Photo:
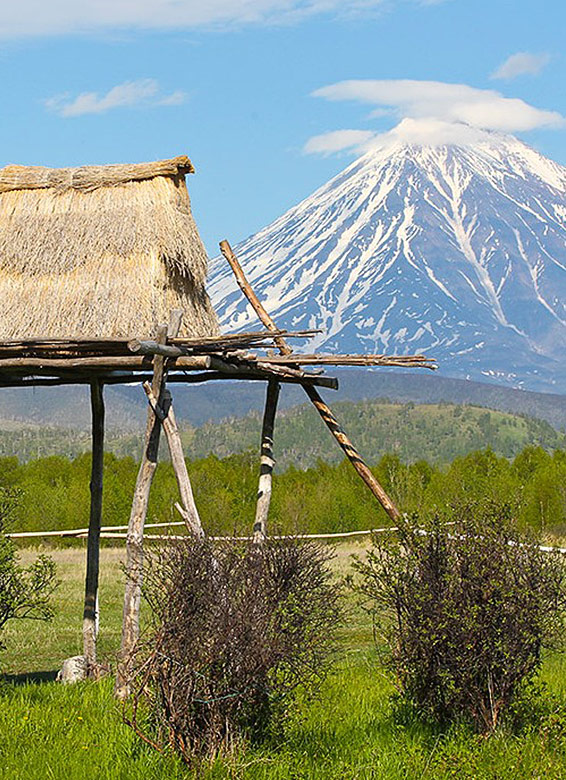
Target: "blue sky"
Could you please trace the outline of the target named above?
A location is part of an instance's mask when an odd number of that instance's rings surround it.
[[[394,127],[400,120],[470,121],[476,126],[512,131],[551,158],[566,165],[566,63],[564,52],[566,7],[561,0],[446,0],[437,3],[414,0],[99,0],[4,0],[0,9],[0,102],[3,114],[0,129],[0,164],[17,163],[55,166],[142,161],[188,153],[198,172],[188,180],[195,214],[209,253],[215,254],[218,240],[226,237],[235,243],[270,222],[345,166],[363,142]]]

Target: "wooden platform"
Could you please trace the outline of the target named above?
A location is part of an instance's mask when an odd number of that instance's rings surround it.
[[[435,369],[434,361],[421,355],[397,356],[380,355],[274,354],[281,339],[305,339],[314,336],[318,331],[263,331],[224,335],[213,338],[195,339],[169,338],[162,344],[149,338],[126,340],[97,339],[43,339],[0,342],[0,387],[35,385],[87,384],[96,381],[102,384],[132,383],[150,380],[153,374],[155,357],[160,356],[166,360],[169,382],[199,382],[228,379],[263,380],[276,379],[281,382],[307,384],[335,389],[339,385],[335,378],[322,375],[322,368],[315,371],[304,370],[308,366],[385,366]]]

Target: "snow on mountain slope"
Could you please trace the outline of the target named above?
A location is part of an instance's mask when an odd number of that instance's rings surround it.
[[[324,332],[304,348],[312,350],[406,354],[424,352],[437,358],[442,374],[498,381],[531,389],[566,392],[566,169],[550,161],[514,137],[485,132],[474,145],[424,146],[398,142],[370,151],[321,188],[263,230],[234,247],[253,286],[281,328],[321,328]],[[238,290],[225,260],[216,257],[211,264],[209,291],[226,331],[256,328],[256,318]]]

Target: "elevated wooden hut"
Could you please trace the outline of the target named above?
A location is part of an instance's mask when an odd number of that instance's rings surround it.
[[[98,605],[99,543],[101,534],[104,421],[103,385],[141,381],[149,402],[142,457],[126,533],[127,572],[121,654],[116,693],[127,696],[129,663],[138,635],[143,556],[143,536],[151,482],[156,468],[160,431],[165,432],[179,487],[180,503],[176,504],[189,533],[203,534],[166,382],[204,382],[227,379],[257,380],[268,383],[262,430],[259,488],[253,539],[259,543],[266,537],[273,465],[273,433],[280,383],[300,384],[367,487],[394,521],[400,514],[315,388],[338,388],[337,379],[304,370],[313,365],[356,365],[434,367],[429,359],[418,356],[294,354],[286,339],[310,336],[313,332],[290,333],[279,330],[251,288],[227,241],[219,244],[240,288],[265,328],[259,332],[222,335],[205,289],[207,259],[192,213],[184,176],[194,170],[186,156],[152,163],[57,169],[11,165],[0,170],[0,387],[85,384],[91,385],[92,431],[91,508],[88,535],[83,631],[86,673],[95,673]]]
[[[218,323],[205,289],[207,256],[192,215],[184,174],[195,172],[188,156],[151,163],[56,169],[10,165],[0,171],[0,340],[39,338],[125,338],[154,333],[159,323],[167,322],[171,311],[179,308],[183,313],[180,336],[202,337],[218,334]]]

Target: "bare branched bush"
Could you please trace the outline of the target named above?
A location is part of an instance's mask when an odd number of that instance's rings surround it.
[[[328,570],[329,551],[321,546],[293,541],[267,541],[263,544],[214,544],[206,540],[189,539],[167,546],[152,556],[146,579],[145,596],[151,608],[154,623],[148,637],[138,645],[134,693],[128,720],[143,738],[160,749],[169,744],[188,762],[229,750],[242,739],[260,739],[286,715],[298,688],[312,689],[324,676],[333,646],[332,638],[340,616],[339,591]]]
[[[443,520],[437,517],[429,521],[415,516],[401,527],[396,539],[375,538],[368,559],[355,565],[361,577],[357,588],[365,596],[367,608],[373,613],[376,629],[389,647],[389,662],[404,700],[415,706],[418,711],[446,721],[460,716],[470,716],[482,732],[492,731],[540,666],[542,649],[559,637],[563,628],[565,571],[563,555],[541,551],[535,538],[522,536],[512,523],[509,508],[491,502],[460,507]]]

